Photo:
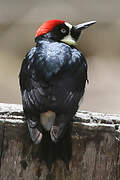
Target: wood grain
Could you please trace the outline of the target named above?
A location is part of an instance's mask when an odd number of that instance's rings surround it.
[[[45,163],[39,161],[38,153],[41,145],[35,145],[31,142],[25,120],[23,114],[22,107],[21,105],[5,104],[0,104],[0,180],[64,180],[120,180],[120,144],[119,140],[120,134],[119,128],[120,124],[120,114],[108,114],[98,113],[92,112],[78,111],[73,119],[72,142],[72,158],[70,162],[70,170],[68,171],[63,161],[57,160],[53,165],[51,171],[49,171]]]

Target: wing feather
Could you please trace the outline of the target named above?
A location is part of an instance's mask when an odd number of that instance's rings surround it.
[[[28,113],[26,114],[30,114],[35,113],[33,114],[39,113],[40,115],[40,111],[44,111],[46,106],[47,106],[47,91],[48,87],[47,83],[42,80],[42,79],[40,80],[37,75],[33,67],[34,60],[35,58],[34,53],[33,51],[33,55],[30,53],[27,54],[23,61],[20,74],[19,76],[21,92],[22,96],[23,106],[24,111]]]

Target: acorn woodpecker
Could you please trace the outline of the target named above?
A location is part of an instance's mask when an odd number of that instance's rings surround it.
[[[34,143],[39,144],[45,131],[49,132],[50,137],[53,142],[59,142],[63,138],[71,120],[77,111],[79,102],[83,96],[87,79],[87,64],[85,59],[81,52],[75,47],[77,41],[80,35],[82,30],[86,28],[95,23],[95,21],[92,21],[73,26],[69,23],[62,20],[49,20],[40,26],[36,33],[35,40],[36,46],[31,49],[26,55],[23,61],[20,72],[19,77],[20,86],[22,97],[23,108],[31,138]]]

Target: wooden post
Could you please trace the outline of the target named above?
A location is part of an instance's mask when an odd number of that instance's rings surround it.
[[[70,170],[68,171],[63,161],[59,160],[53,164],[51,171],[49,171],[44,162],[40,162],[38,158],[32,158],[35,156],[34,151],[38,146],[33,144],[30,139],[28,131],[23,115],[22,107],[21,105],[5,104],[0,104],[0,180],[64,180],[120,180],[120,145],[119,141],[120,135],[120,114],[108,114],[88,112],[82,111],[78,111],[74,119],[72,135],[73,152],[71,161],[70,162]]]

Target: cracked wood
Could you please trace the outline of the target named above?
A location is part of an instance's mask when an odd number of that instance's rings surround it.
[[[68,171],[62,161],[55,162],[50,172],[44,162],[40,163],[37,155],[39,151],[38,146],[33,144],[30,139],[27,127],[25,122],[21,105],[5,104],[0,104],[0,168],[0,180],[28,180],[26,179],[34,180],[85,180],[102,180],[103,178],[106,180],[120,180],[120,141],[119,143],[120,135],[120,114],[107,114],[91,112],[78,111],[73,119],[73,128],[72,135],[73,153],[72,158],[70,162],[70,170]]]

